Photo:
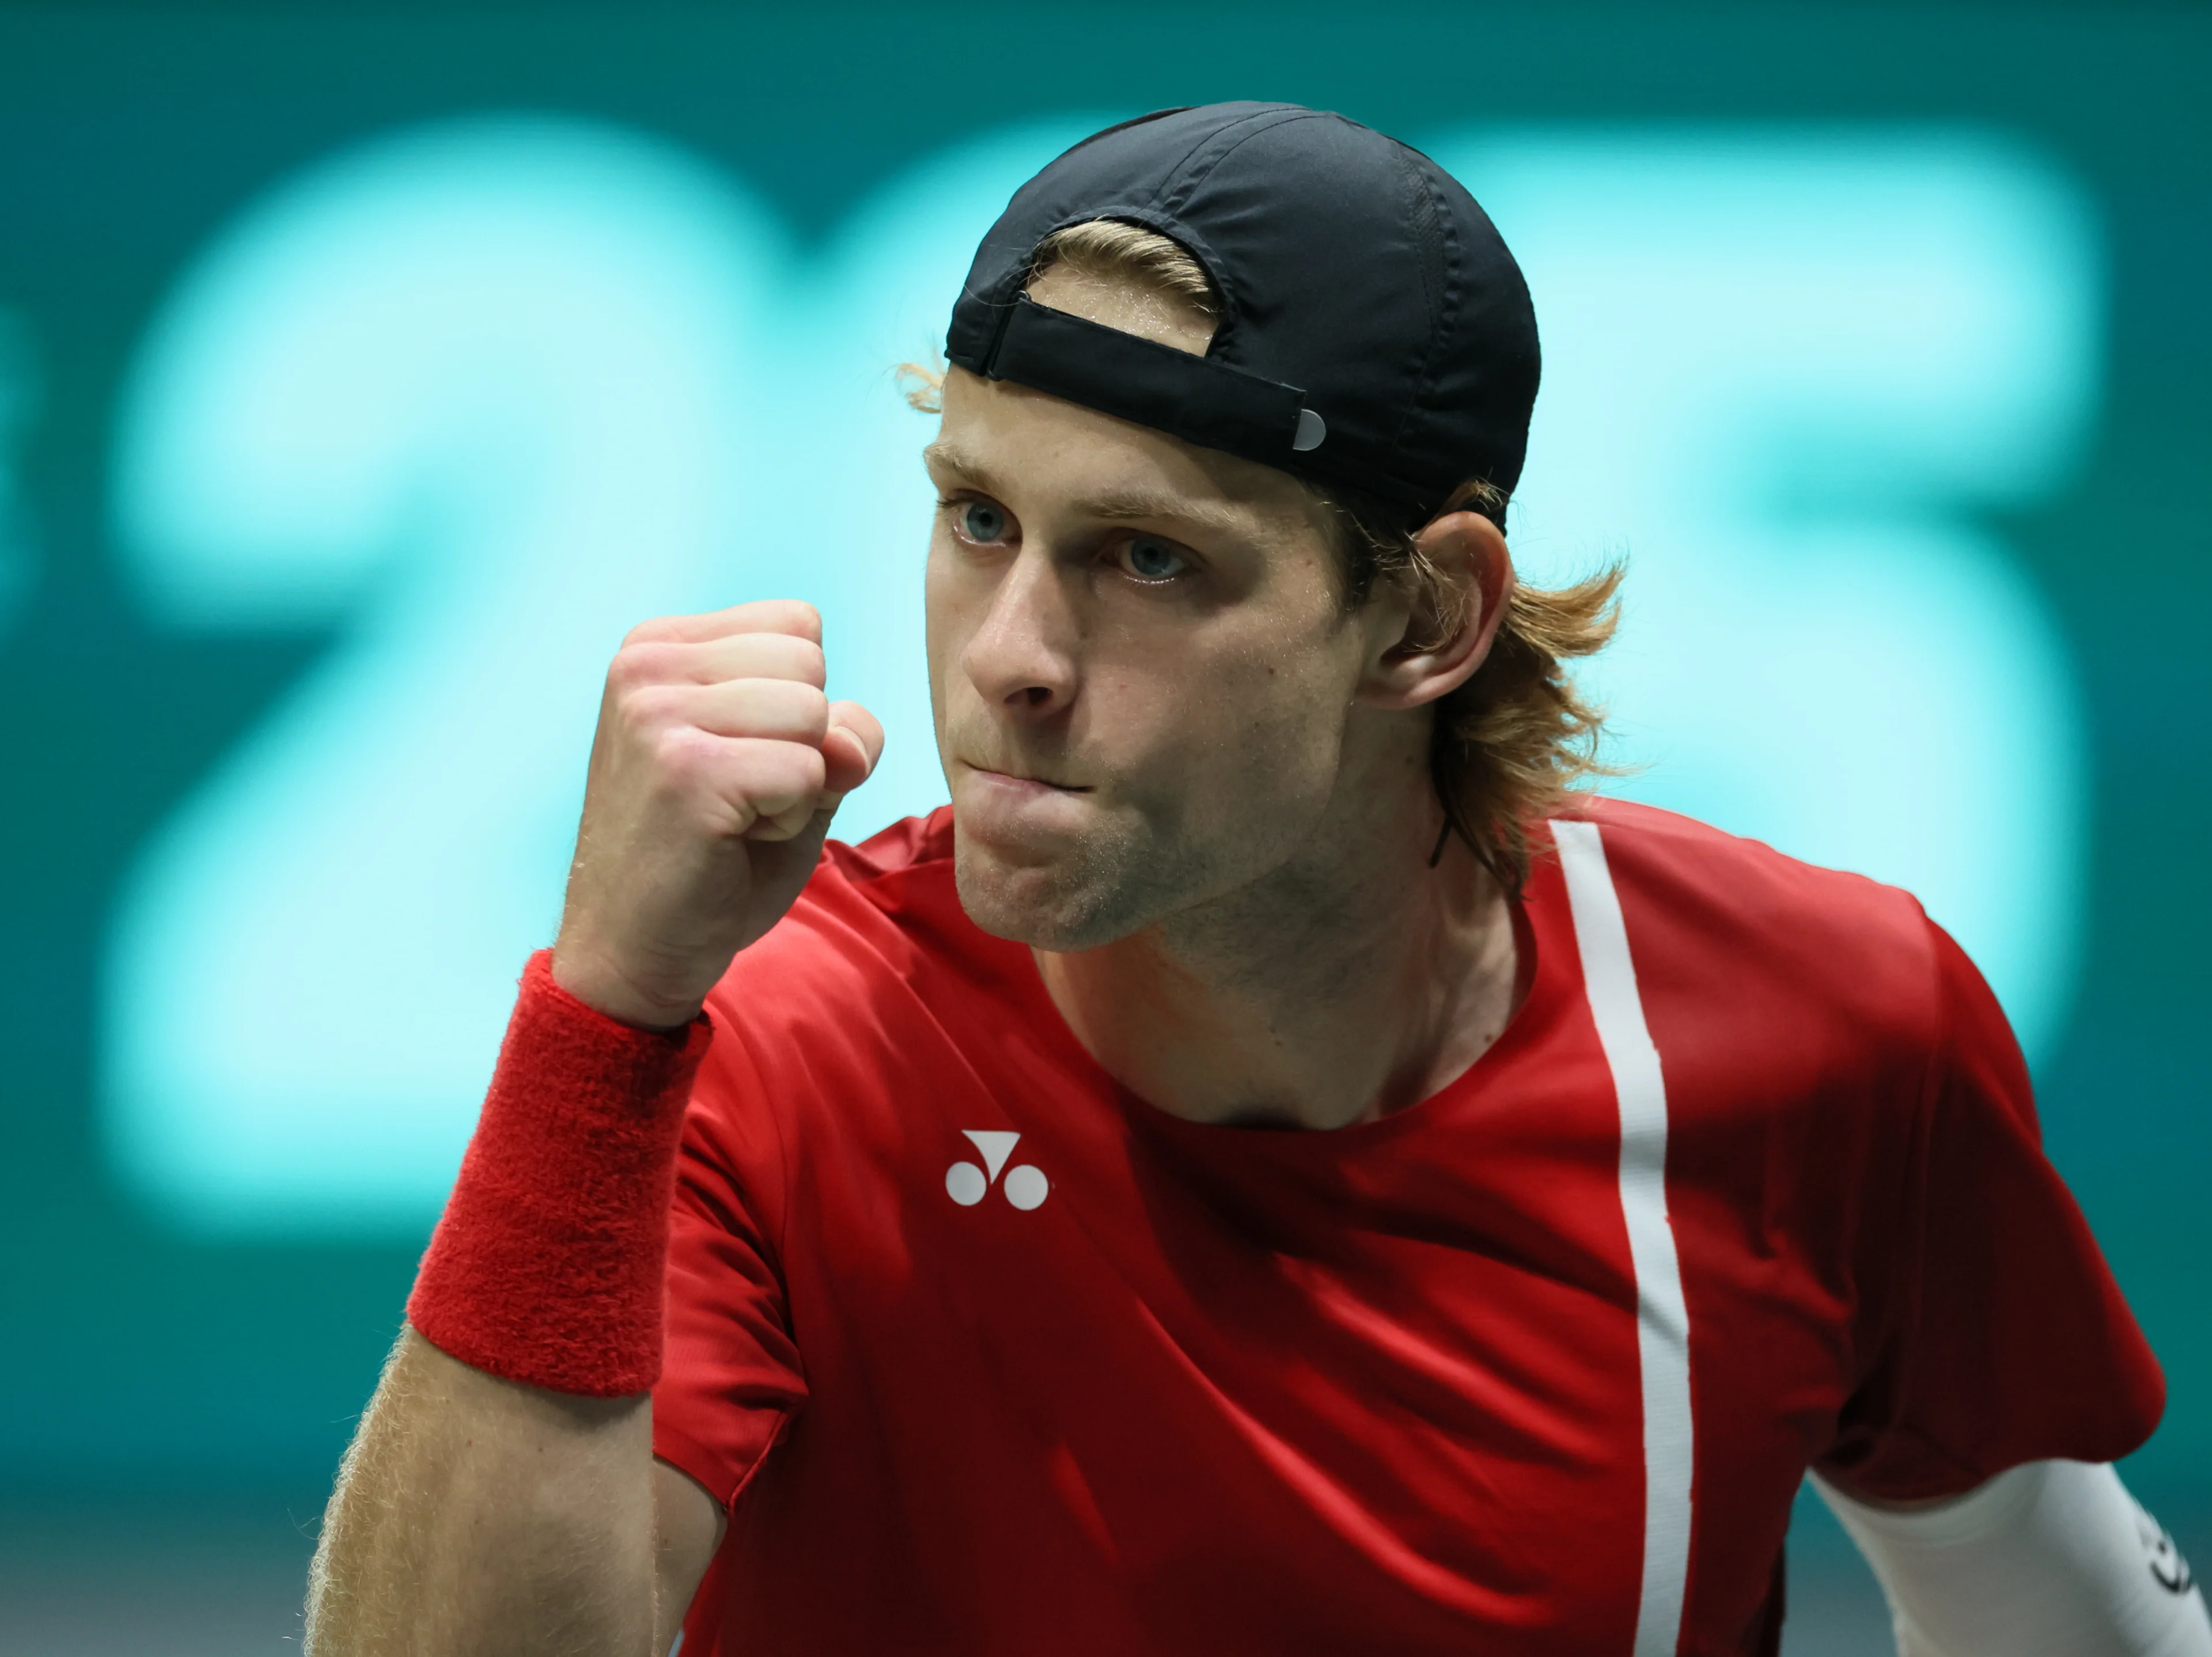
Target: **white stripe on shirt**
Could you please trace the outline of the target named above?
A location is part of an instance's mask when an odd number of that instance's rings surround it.
[[[1688,1369],[1688,1319],[1664,1183],[1668,1115],[1660,1060],[1646,1024],[1621,908],[1597,824],[1559,819],[1550,825],[1560,855],[1589,1002],[1616,1092],[1620,1126],[1620,1190],[1636,1287],[1645,1475],[1644,1554],[1633,1657],[1672,1657],[1678,1648],[1684,1606],[1692,1520],[1692,1420]]]

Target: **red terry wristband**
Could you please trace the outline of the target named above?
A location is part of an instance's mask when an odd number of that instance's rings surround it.
[[[406,1313],[412,1326],[439,1349],[471,1366],[518,1382],[571,1393],[617,1398],[647,1391],[659,1377],[662,1360],[664,1272],[678,1149],[690,1086],[712,1035],[703,1017],[681,1032],[662,1033],[625,1025],[577,1001],[553,980],[550,950],[531,957],[477,1126],[417,1277]]]

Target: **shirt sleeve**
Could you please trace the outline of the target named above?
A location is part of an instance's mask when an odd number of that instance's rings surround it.
[[[2132,1451],[2151,1434],[2163,1409],[2164,1378],[2074,1199],[2044,1154],[2027,1068],[2001,1008],[1962,949],[1931,923],[1941,1005],[1939,1028],[1915,1126],[1887,1314],[1860,1384],[1841,1413],[1837,1439],[1819,1469],[1847,1492],[1898,1502],[1961,1495],[2015,1464],[2054,1458],[2105,1463]]]
[[[783,1186],[781,1145],[751,1065],[734,1033],[724,1029],[695,1086],[687,1115],[672,1208],[666,1284],[665,1366],[653,1397],[654,1454],[693,1477],[728,1508],[805,1403],[808,1387],[791,1330],[786,1288],[775,1247]]]

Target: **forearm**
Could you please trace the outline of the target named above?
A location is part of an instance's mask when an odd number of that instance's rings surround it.
[[[410,1329],[404,1332],[348,1455],[327,1512],[312,1575],[305,1648],[314,1657],[382,1657],[390,1654],[641,1657],[656,1649],[656,1618],[655,1500],[648,1399],[596,1399],[556,1393],[503,1381],[452,1359]]]
[[[319,1657],[638,1656],[665,1650],[719,1541],[722,1509],[715,1496],[653,1456],[649,1391],[660,1372],[668,1217],[689,1086],[712,1036],[697,1008],[738,948],[765,933],[789,907],[815,866],[837,798],[865,779],[881,748],[881,730],[864,710],[823,696],[819,617],[806,605],[769,602],[636,628],[610,670],[562,930],[563,974],[545,954],[531,962],[475,1134],[416,1280],[404,1332],[340,1472],[313,1568],[306,1644]]]
[[[2016,1467],[1956,1501],[1907,1509],[1879,1507],[1857,1500],[1815,1478],[1815,1487],[1868,1557],[1892,1605],[1902,1657],[2212,1657],[2212,1624],[2181,1560],[2108,1466],[2053,1460]]]

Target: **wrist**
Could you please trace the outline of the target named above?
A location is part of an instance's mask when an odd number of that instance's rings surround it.
[[[703,1019],[672,1033],[635,1028],[574,998],[553,979],[546,953],[532,959],[482,1113],[448,1203],[424,1258],[407,1311],[413,1327],[448,1355],[494,1375],[553,1391],[601,1397],[627,1396],[647,1390],[659,1372],[667,1218],[690,1082],[712,1035]]]
[[[695,995],[657,982],[653,975],[626,970],[614,953],[571,935],[566,926],[551,952],[550,969],[553,983],[579,1003],[617,1022],[642,1030],[667,1034],[683,1029],[698,1017],[703,1007],[704,989]]]

